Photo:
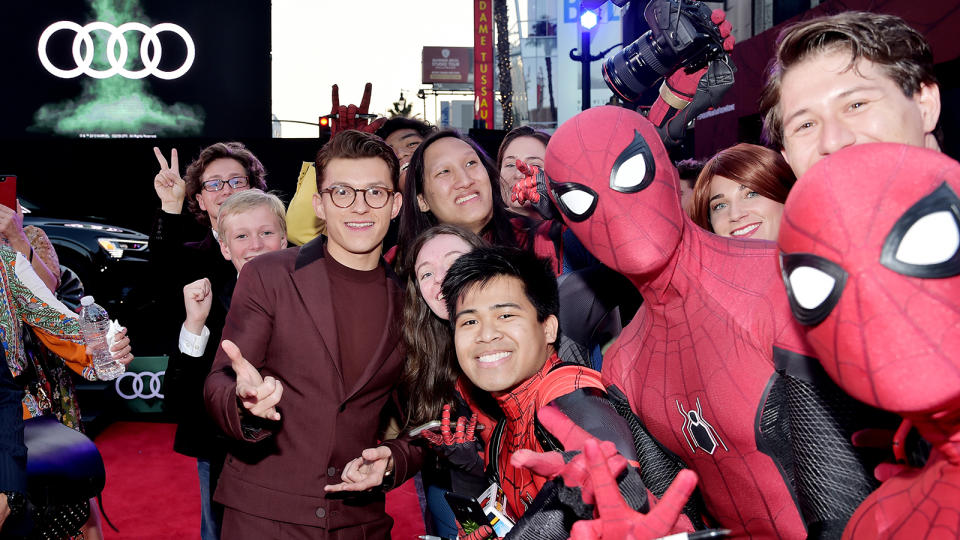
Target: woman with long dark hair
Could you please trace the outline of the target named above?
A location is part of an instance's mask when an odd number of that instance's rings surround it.
[[[440,418],[444,404],[454,404],[457,397],[456,387],[459,376],[446,309],[442,299],[437,298],[439,288],[447,269],[459,255],[489,245],[481,237],[457,226],[446,224],[429,228],[416,238],[408,252],[403,266],[410,269],[407,274],[403,318],[403,337],[407,352],[407,359],[402,377],[405,387],[411,389],[405,395],[407,428]]]
[[[407,268],[402,333],[408,355],[402,376],[401,399],[405,409],[405,431],[430,421],[440,419],[445,405],[450,406],[450,418],[470,417],[474,411],[478,414],[478,424],[485,426],[480,435],[489,434],[495,424],[496,404],[474,391],[468,380],[461,375],[456,358],[445,304],[440,293],[440,286],[448,268],[460,255],[489,244],[474,233],[453,225],[445,224],[428,228],[414,240],[406,254],[402,267]],[[447,537],[456,537],[457,531],[455,519],[443,495],[444,490],[476,497],[489,485],[483,473],[483,463],[476,451],[483,447],[478,444],[474,449],[462,448],[473,461],[456,463],[457,459],[427,459],[421,471],[434,533]]]
[[[492,244],[515,246],[519,244],[512,219],[518,216],[507,210],[499,186],[499,173],[484,151],[473,141],[453,130],[442,130],[431,135],[421,143],[411,158],[403,194],[407,202],[401,210],[397,259],[401,264],[400,271],[406,271],[402,265],[413,242],[422,232],[434,225],[447,224],[461,227],[480,236]]]

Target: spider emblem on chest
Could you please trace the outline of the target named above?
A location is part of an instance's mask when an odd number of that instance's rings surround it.
[[[676,402],[679,413],[684,417],[684,421],[681,431],[692,452],[696,454],[696,447],[712,455],[719,444],[724,450],[729,451],[717,432],[713,426],[703,418],[701,405],[698,397],[696,400],[696,410],[691,409],[687,412],[678,399]]]

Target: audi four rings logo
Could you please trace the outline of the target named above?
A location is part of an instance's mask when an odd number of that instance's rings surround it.
[[[130,372],[126,372],[120,375],[115,381],[115,388],[118,395],[127,400],[158,398],[164,399],[164,395],[160,393],[161,387],[160,377],[164,375],[166,371],[154,372],[142,372],[136,373]],[[128,378],[132,378],[131,388],[132,392],[129,393],[121,387],[121,382]],[[149,391],[144,393],[145,388]]]
[[[163,23],[150,27],[138,22],[128,22],[117,27],[106,22],[91,22],[84,26],[70,21],[58,21],[47,27],[40,36],[38,51],[40,61],[47,71],[60,78],[74,78],[83,74],[99,79],[103,79],[118,75],[130,79],[140,79],[150,75],[167,80],[179,78],[189,70],[195,60],[195,46],[191,37],[183,27],[172,23]],[[76,32],[72,45],[72,57],[77,67],[67,70],[61,69],[53,65],[48,58],[47,47],[51,36],[60,30]],[[186,44],[186,58],[180,67],[170,72],[158,69],[162,53],[162,49],[158,34],[165,31],[177,34]],[[91,67],[94,55],[94,49],[91,32],[99,30],[110,32],[106,47],[106,57],[110,67],[104,70],[98,70]],[[128,56],[128,47],[124,34],[131,31],[143,33],[139,54],[143,65],[143,69],[129,70],[124,67]]]

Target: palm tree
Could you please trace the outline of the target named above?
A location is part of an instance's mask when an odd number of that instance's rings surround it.
[[[493,7],[497,36],[497,59],[500,88],[500,98],[503,114],[503,129],[509,131],[513,126],[512,93],[512,85],[507,12],[507,0],[493,0]]]

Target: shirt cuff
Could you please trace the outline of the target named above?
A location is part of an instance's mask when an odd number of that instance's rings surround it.
[[[179,337],[179,351],[191,357],[202,357],[209,339],[210,333],[209,329],[204,325],[200,335],[195,334],[186,329],[185,325],[182,325]]]

